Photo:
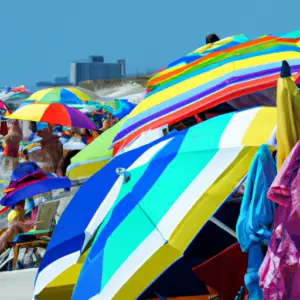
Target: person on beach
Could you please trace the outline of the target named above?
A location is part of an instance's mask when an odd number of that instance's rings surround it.
[[[95,123],[97,124],[98,128],[102,128],[103,124],[103,119],[107,118],[106,117],[104,111],[104,109],[102,108],[98,110],[92,112],[91,115]]]
[[[57,170],[58,165],[63,153],[62,148],[62,146],[57,135],[53,134],[53,126],[48,124],[48,128],[38,132],[38,137],[39,135],[42,139],[41,144],[42,148],[42,152],[47,158],[45,157],[48,161],[50,172],[55,173]]]
[[[79,150],[72,150],[68,152],[65,157],[62,158],[59,164],[58,168],[58,172],[57,172],[59,176],[66,176],[66,172],[68,167],[71,163],[71,161],[72,157],[73,157],[81,151]]]
[[[25,226],[25,208],[24,210],[25,202],[23,201],[15,205],[14,210],[14,218],[10,221],[10,225],[8,229],[0,236],[0,253],[6,248],[8,243],[12,241],[15,236],[26,231],[30,229]]]
[[[112,127],[113,125],[113,117],[111,112],[107,112],[106,114],[106,118],[103,122],[103,127],[102,125],[101,131],[103,132],[108,129]]]
[[[88,144],[87,145],[93,141],[93,137],[89,130],[85,129],[80,129],[80,132],[81,140],[84,144]]]
[[[5,143],[3,155],[4,163],[4,167],[7,168],[10,160],[11,162],[12,160],[12,166],[13,170],[17,165],[18,164],[19,152],[19,147],[20,143],[23,139],[23,135],[18,120],[13,120],[12,122],[12,126],[9,131],[7,135],[5,135],[3,139]]]

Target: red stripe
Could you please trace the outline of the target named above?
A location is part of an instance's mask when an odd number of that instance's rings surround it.
[[[182,108],[179,111],[173,112],[166,116],[163,116],[155,121],[145,125],[132,132],[129,136],[120,141],[114,145],[114,150],[113,155],[115,155],[119,150],[123,148],[134,139],[140,135],[141,133],[151,129],[155,129],[167,124],[170,126],[196,113],[199,113],[203,111],[233,99],[249,94],[267,89],[276,86],[279,75],[280,74],[277,74],[237,84],[233,86],[229,86],[215,93],[204,98],[197,102]]]
[[[51,124],[59,124],[63,126],[70,127],[72,126],[69,113],[64,105],[55,103],[49,105],[47,109],[45,111],[40,121],[41,122],[43,122]]]
[[[167,73],[149,80],[148,82],[148,86],[154,86],[160,82],[179,74],[197,65],[222,54],[228,53],[228,51],[232,52],[246,48],[256,45],[262,44],[273,40],[277,42],[278,43],[282,42],[286,43],[288,42],[295,43],[300,40],[300,38],[295,39],[281,38],[267,36],[256,40],[246,42],[232,47],[228,49],[216,50],[202,57],[187,65],[181,67],[175,70],[171,71]]]

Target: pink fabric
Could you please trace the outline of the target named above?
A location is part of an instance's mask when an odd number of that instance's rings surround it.
[[[267,253],[259,272],[260,278],[260,284],[264,291],[264,300],[275,300],[300,299],[300,141],[295,146],[290,154],[285,161],[279,173],[275,179],[268,193],[269,198],[279,204],[276,211],[272,236]]]

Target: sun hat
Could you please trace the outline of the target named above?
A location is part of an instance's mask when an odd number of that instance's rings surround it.
[[[18,203],[28,198],[31,198],[37,195],[52,191],[58,189],[67,189],[71,187],[71,181],[66,177],[58,177],[51,174],[43,172],[35,162],[28,162],[24,163],[19,163],[12,173],[10,183],[4,191],[5,195],[0,201],[1,206],[8,206],[13,207]]]

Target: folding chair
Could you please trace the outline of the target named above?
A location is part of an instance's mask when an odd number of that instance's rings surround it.
[[[13,269],[15,271],[19,255],[20,248],[26,248],[26,249],[39,247],[46,248],[55,226],[55,222],[54,222],[57,209],[59,205],[59,201],[51,201],[40,204],[38,212],[35,229],[31,231],[24,233],[19,234],[15,237],[10,245],[13,249],[14,253],[13,258]]]

